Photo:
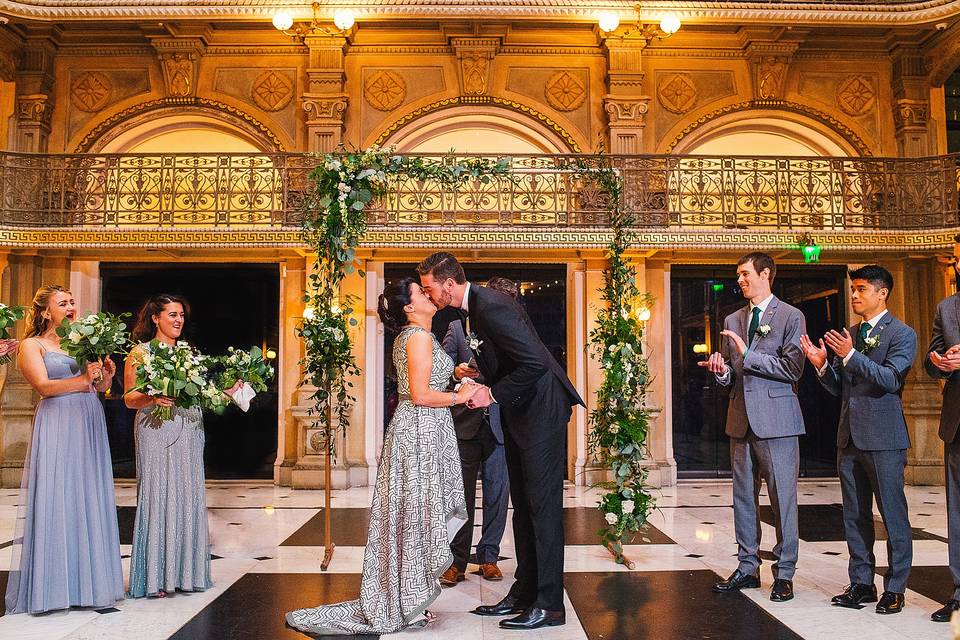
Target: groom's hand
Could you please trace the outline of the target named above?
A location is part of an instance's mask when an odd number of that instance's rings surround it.
[[[489,388],[485,386],[481,386],[466,403],[467,407],[471,409],[483,408],[487,407],[493,403],[490,393]]]

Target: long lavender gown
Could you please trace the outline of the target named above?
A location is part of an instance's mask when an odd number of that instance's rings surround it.
[[[103,409],[95,393],[77,392],[42,399],[37,406],[31,442],[24,472],[17,526],[17,536],[6,595],[6,613],[38,613],[72,607],[104,607],[124,598],[118,528],[111,459]],[[44,350],[43,357],[49,379],[65,379],[79,375],[80,368],[74,359],[62,353]]]

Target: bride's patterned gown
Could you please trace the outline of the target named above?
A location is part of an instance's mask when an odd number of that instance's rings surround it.
[[[360,596],[358,600],[289,612],[285,618],[292,627],[312,635],[341,634],[371,634],[395,632],[415,623],[440,592],[439,577],[454,562],[449,545],[455,533],[467,520],[459,452],[451,414],[448,408],[419,407],[410,403],[406,345],[411,334],[424,329],[407,326],[395,340],[393,355],[401,400],[385,434],[372,504],[367,543],[364,556]],[[432,335],[433,359],[430,388],[444,391],[454,370],[453,363]]]

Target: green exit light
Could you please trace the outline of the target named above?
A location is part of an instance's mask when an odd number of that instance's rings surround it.
[[[819,261],[821,251],[821,247],[815,244],[807,244],[802,247],[803,254],[805,263],[818,263]]]
[[[714,283],[712,286],[713,291],[716,292],[722,292],[726,286],[722,283]]]

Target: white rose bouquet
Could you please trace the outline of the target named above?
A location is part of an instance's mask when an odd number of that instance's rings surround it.
[[[0,341],[11,341],[10,330],[16,322],[23,319],[26,314],[26,308],[22,306],[10,306],[0,303]],[[13,348],[8,351],[4,349],[5,353],[0,356],[0,365],[8,364],[12,359]]]
[[[233,347],[228,347],[228,355],[216,358],[220,370],[214,379],[216,385],[222,389],[233,389],[239,382],[241,385],[232,396],[235,403],[244,411],[248,410],[250,402],[257,393],[267,391],[267,383],[275,376],[274,367],[265,361],[263,351],[258,347],[254,346],[248,351],[239,350]]]
[[[104,358],[115,353],[124,353],[129,342],[129,334],[126,330],[127,326],[124,320],[131,315],[128,313],[117,315],[102,312],[85,316],[71,323],[69,319],[65,319],[55,331],[60,340],[60,346],[64,352],[75,359],[81,366],[87,363],[102,362]]]
[[[182,408],[203,407],[214,408],[223,403],[221,390],[217,388],[209,378],[207,365],[208,359],[198,353],[187,343],[182,341],[172,346],[156,340],[144,345],[136,371],[136,385],[134,389],[150,396],[166,396],[173,399],[175,406]],[[172,416],[172,407],[157,406],[153,410],[155,416],[161,420],[169,420]]]

